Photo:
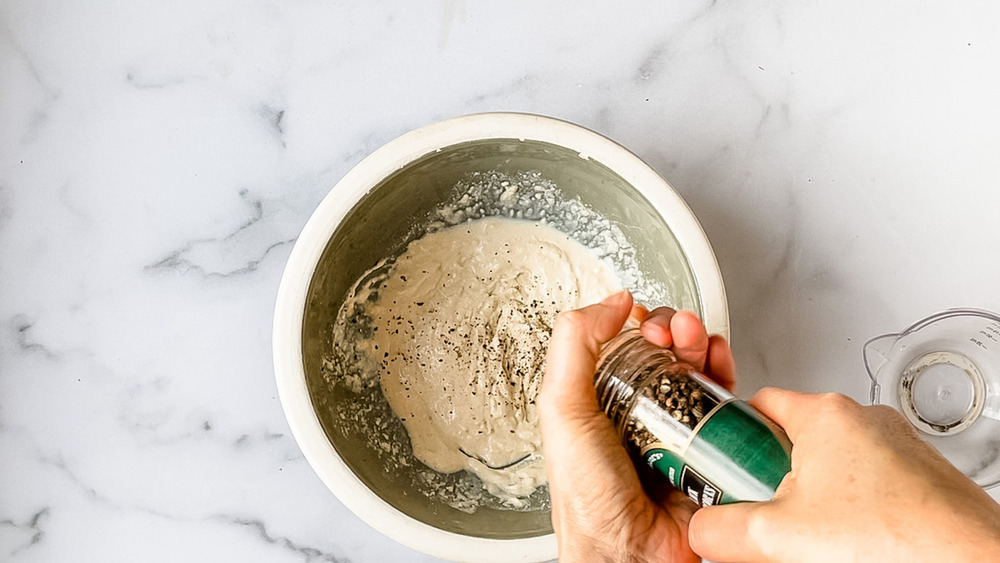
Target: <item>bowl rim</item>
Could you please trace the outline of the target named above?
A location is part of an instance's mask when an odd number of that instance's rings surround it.
[[[401,512],[370,490],[339,456],[323,430],[309,397],[302,355],[302,326],[306,297],[314,272],[330,238],[350,210],[384,178],[423,156],[463,142],[493,139],[513,139],[539,141],[561,146],[603,164],[637,189],[654,207],[671,229],[687,260],[700,295],[703,319],[710,333],[729,337],[729,321],[724,286],[716,257],[700,224],[684,200],[662,177],[636,155],[605,136],[584,127],[552,117],[522,113],[497,112],[466,115],[433,123],[403,134],[374,151],[347,173],[324,197],[303,228],[287,260],[277,293],[272,336],[273,358],[278,395],[291,431],[310,466],[335,496],[357,516],[384,535],[420,552],[451,560],[499,561],[543,561],[557,558],[556,538],[552,533],[530,538],[506,539],[477,538],[434,528]]]

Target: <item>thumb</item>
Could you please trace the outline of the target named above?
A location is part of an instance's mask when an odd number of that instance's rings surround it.
[[[545,372],[537,404],[552,505],[552,523],[558,534],[566,535],[567,515],[574,512],[573,506],[593,505],[589,509],[599,511],[627,504],[627,499],[619,501],[615,496],[641,490],[637,477],[613,427],[598,405],[593,381],[596,363],[601,345],[620,331],[632,309],[632,299],[630,293],[622,292],[606,298],[602,303],[560,314],[557,318],[548,347]]]
[[[624,291],[608,297],[600,303],[577,310],[562,313],[557,317],[547,351],[546,364],[539,401],[543,416],[546,411],[573,411],[579,413],[598,412],[593,382],[596,363],[602,344],[616,335],[622,328],[632,309],[632,298],[630,292]]]
[[[688,530],[688,538],[691,549],[701,557],[718,563],[756,561],[763,559],[762,551],[755,540],[751,537],[751,520],[765,505],[761,503],[735,503],[735,504],[711,506],[697,510],[691,518]]]

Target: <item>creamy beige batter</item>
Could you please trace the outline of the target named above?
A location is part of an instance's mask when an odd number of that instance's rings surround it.
[[[561,232],[539,223],[512,219],[486,218],[460,224],[428,235],[409,244],[378,288],[378,299],[366,308],[375,329],[367,352],[381,363],[381,386],[387,399],[409,433],[415,457],[443,474],[468,469],[481,478],[492,494],[514,506],[546,481],[536,405],[552,323],[558,312],[591,304],[620,289],[613,271],[583,246]]]

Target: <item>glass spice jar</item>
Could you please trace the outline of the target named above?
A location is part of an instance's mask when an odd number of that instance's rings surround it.
[[[671,351],[652,344],[641,335],[638,328],[628,327],[605,345],[599,358],[595,381],[599,403],[612,421],[637,466],[646,465],[653,471],[643,473],[664,476],[674,486],[686,494],[699,506],[745,501],[769,500],[790,468],[791,443],[781,428],[758,410],[741,400],[690,366],[679,361]]]

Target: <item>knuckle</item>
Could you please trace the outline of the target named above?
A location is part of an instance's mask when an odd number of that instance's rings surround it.
[[[771,550],[769,544],[772,538],[776,537],[776,532],[773,518],[770,514],[767,506],[761,506],[758,510],[754,510],[748,515],[746,523],[746,531],[748,542],[758,552],[762,554],[770,553]]]
[[[909,433],[915,433],[913,427],[899,411],[887,405],[874,405],[866,408],[869,415],[869,419],[875,422],[877,426],[884,430],[891,429],[898,432]]]
[[[819,399],[819,403],[826,412],[834,414],[844,414],[856,411],[860,405],[855,401],[846,395],[839,393],[828,392],[820,395]]]
[[[769,521],[763,514],[764,510],[755,510],[748,515],[746,522],[747,536],[757,543],[760,539],[769,537],[768,533],[769,529]]]
[[[586,321],[586,316],[581,310],[570,310],[561,312],[557,316],[553,327],[553,331],[563,332],[568,331],[574,332],[583,328]]]
[[[831,425],[844,431],[849,428],[855,428],[866,418],[863,409],[860,404],[845,395],[838,393],[824,393],[819,396],[816,408],[816,415]]]
[[[782,395],[783,391],[776,387],[771,386],[767,386],[758,390],[753,397],[753,401],[768,404],[777,400]]]
[[[895,409],[887,405],[880,404],[878,405],[872,405],[869,409],[877,418],[885,420],[890,420],[898,419],[905,422],[901,413],[900,413]]]
[[[560,395],[559,390],[555,388],[553,381],[545,381],[549,378],[544,378],[536,399],[536,406],[539,413],[547,412],[556,408],[560,404],[559,397]]]
[[[778,388],[771,386],[765,386],[760,389],[756,392],[756,396],[760,398],[768,398],[774,395],[779,392]]]
[[[560,402],[556,399],[555,394],[550,388],[547,389],[545,385],[543,385],[536,400],[536,404],[537,412],[540,418],[544,418],[558,409]]]

